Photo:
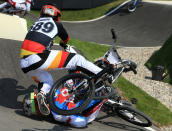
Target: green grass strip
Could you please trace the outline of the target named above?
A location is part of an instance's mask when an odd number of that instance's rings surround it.
[[[70,38],[70,42],[69,40],[68,44],[73,46],[80,50],[81,54],[87,58],[89,60],[93,62],[96,58],[100,58],[99,57],[104,55],[107,50],[108,52],[109,47],[110,48],[109,46],[101,45],[94,43],[90,42],[82,41],[75,39]],[[59,38],[56,38],[55,41],[57,43],[59,43]]]
[[[120,4],[126,1],[127,0],[114,0],[114,1],[105,5],[94,8],[89,9],[77,10],[62,10],[62,15],[61,19],[63,20],[70,21],[85,20],[88,20],[96,18],[104,15],[116,7]],[[30,12],[39,16],[40,15],[40,11],[38,10],[33,10]]]
[[[123,96],[131,100],[131,98],[136,98],[138,101],[137,105],[136,103],[136,108],[148,115],[151,119],[159,125],[162,126],[167,125],[171,125],[172,123],[172,113],[167,107],[162,104],[157,100],[149,95],[145,92],[139,88],[122,77],[121,76],[113,86],[119,88],[122,92]]]
[[[26,19],[27,23],[27,28],[29,31],[29,29],[33,24],[33,23],[29,18],[25,16],[24,19]]]

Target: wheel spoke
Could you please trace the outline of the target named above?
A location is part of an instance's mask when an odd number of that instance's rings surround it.
[[[132,107],[126,106],[122,106],[118,108],[117,107],[117,111],[116,109],[118,115],[125,120],[136,125],[143,126],[143,127],[152,125],[152,122],[151,121],[146,115]]]

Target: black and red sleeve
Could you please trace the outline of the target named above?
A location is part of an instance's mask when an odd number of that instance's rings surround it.
[[[69,41],[69,36],[67,32],[61,23],[58,23],[56,24],[58,29],[58,34],[57,35],[64,41],[62,42],[66,42],[65,43]]]

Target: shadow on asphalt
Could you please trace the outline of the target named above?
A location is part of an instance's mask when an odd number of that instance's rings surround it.
[[[127,15],[133,14],[128,12],[128,6],[127,5],[125,5],[113,13],[112,13],[109,15],[108,16],[119,15],[119,16],[126,16]],[[138,5],[136,10],[139,8],[143,7],[144,3]],[[135,13],[133,12],[133,13]]]
[[[105,121],[103,120],[111,117],[115,117],[115,118],[119,117],[115,114],[113,116],[111,115],[104,115],[98,118],[97,117],[95,121],[102,124],[107,126],[114,127],[116,129],[121,129],[127,131],[146,131],[146,130],[139,128],[138,127],[127,124],[121,123],[123,122],[119,123],[111,121],[107,120],[109,121]]]
[[[21,131],[63,131],[72,130],[70,127],[58,125],[56,125],[51,129],[44,129],[40,128],[28,129],[24,129]]]
[[[29,117],[24,115],[23,111],[19,109],[20,110],[16,110],[15,113],[21,116],[29,118],[33,120],[39,121],[43,121],[41,122],[45,121],[52,124],[56,124],[55,125],[53,128],[49,129],[38,128],[30,129],[22,129],[22,131],[57,131],[55,130],[61,131],[65,131],[75,129],[83,129],[87,128],[87,126],[82,128],[78,128],[72,127],[69,125],[65,123],[61,122],[55,121],[52,115],[52,114],[48,116],[45,116],[33,115]]]
[[[14,79],[10,78],[4,78],[0,79],[0,97],[1,101],[0,102],[0,106],[2,106],[13,109],[21,109],[22,103],[22,102],[18,100],[18,97],[20,97],[32,91],[35,87],[35,85],[32,85],[27,88],[22,87],[24,86],[17,85],[18,83],[18,81]]]

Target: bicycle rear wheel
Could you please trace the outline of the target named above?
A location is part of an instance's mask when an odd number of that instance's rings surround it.
[[[150,118],[143,113],[136,109],[130,106],[120,106],[116,108],[117,115],[123,119],[133,124],[144,127],[148,127],[152,125],[152,122]]]
[[[95,89],[94,88],[93,82],[89,79],[89,77],[83,74],[77,73],[73,73],[65,76],[58,80],[53,86],[50,92],[48,97],[50,108],[52,111],[58,114],[63,115],[69,115],[78,114],[82,112],[90,103],[95,93],[94,92]]]

